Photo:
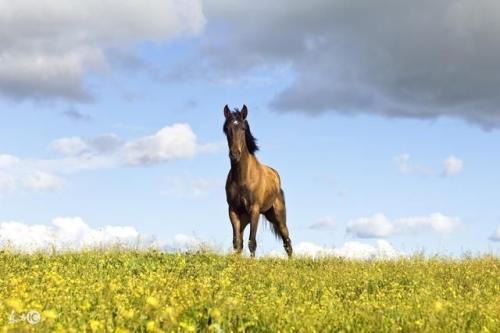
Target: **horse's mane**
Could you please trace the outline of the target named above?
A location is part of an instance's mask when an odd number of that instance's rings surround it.
[[[249,152],[252,156],[255,152],[259,150],[259,148],[257,144],[257,139],[252,135],[248,121],[245,119],[244,123],[245,125],[245,139],[247,148]],[[231,118],[239,118],[241,111],[237,108],[235,108],[233,112],[231,112],[232,116]],[[224,122],[223,131],[226,135],[227,137],[228,131],[228,122],[230,118]]]

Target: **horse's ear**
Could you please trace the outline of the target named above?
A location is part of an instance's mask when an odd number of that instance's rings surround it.
[[[245,105],[243,105],[241,112],[242,118],[245,119],[246,119],[248,112],[247,106]]]
[[[229,109],[228,105],[225,105],[224,110],[224,115],[226,119],[230,117],[231,113],[230,109]]]

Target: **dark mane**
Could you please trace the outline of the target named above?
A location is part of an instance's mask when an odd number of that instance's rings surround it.
[[[247,120],[244,121],[245,129],[245,139],[247,148],[249,152],[252,156],[255,152],[259,150],[259,148],[257,144],[257,139],[252,135],[249,124]],[[237,108],[235,108],[233,112],[231,112],[232,117],[227,119],[224,123],[223,127],[223,131],[226,135],[227,137],[228,131],[228,124],[229,120],[235,119],[240,117],[240,115],[241,111]]]

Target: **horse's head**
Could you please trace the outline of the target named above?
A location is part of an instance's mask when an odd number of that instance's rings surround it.
[[[232,113],[227,105],[224,108],[225,123],[223,129],[228,141],[230,160],[238,163],[242,155],[247,149],[250,154],[253,154],[258,148],[256,144],[256,140],[251,134],[249,125],[246,119],[248,112],[246,105],[243,105],[241,111],[237,110],[237,109]]]

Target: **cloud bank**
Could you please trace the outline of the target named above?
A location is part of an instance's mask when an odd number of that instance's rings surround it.
[[[330,216],[324,216],[315,222],[309,225],[309,229],[324,230],[332,229],[334,228],[336,223],[334,218]]]
[[[444,178],[458,175],[463,171],[464,167],[464,162],[459,158],[455,156],[451,155],[445,159],[442,163],[442,172],[437,172],[429,167],[413,163],[410,154],[404,153],[394,157],[394,162],[400,173],[408,175],[435,176],[439,175]]]
[[[175,160],[191,158],[198,154],[208,154],[218,152],[221,146],[217,143],[199,144],[196,135],[188,124],[180,123],[164,127],[154,134],[133,140],[126,141],[114,134],[106,134],[94,138],[68,137],[55,140],[51,143],[52,150],[62,156],[50,159],[22,158],[6,154],[0,155],[0,193],[21,189],[41,191],[60,189],[64,184],[63,176],[85,170],[92,170],[125,166],[142,166],[170,162]],[[193,185],[200,190],[207,189],[213,184],[207,184],[197,180]]]
[[[80,102],[90,102],[95,97],[85,83],[85,79],[88,74],[105,74],[112,64],[123,60],[125,53],[129,58],[139,57],[134,54],[136,45],[146,42],[162,42],[176,37],[196,34],[203,29],[205,22],[201,0],[133,0],[124,2],[119,0],[103,1],[94,0],[78,1],[48,0],[21,0],[17,1],[1,1],[0,6],[0,94],[9,99],[18,100],[32,99],[39,100],[56,99]]]
[[[421,231],[421,232],[428,231],[434,232],[442,235],[446,235],[454,231],[462,222],[460,218],[456,217],[449,217],[439,213],[434,213],[427,216],[405,217],[399,219],[391,220],[383,214],[379,213],[369,217],[362,217],[348,222],[346,232],[354,235],[360,238],[384,238],[395,235]]]
[[[216,251],[217,247],[212,243],[194,235],[178,234],[171,238],[164,241],[158,240],[151,236],[139,232],[134,226],[113,226],[109,225],[99,228],[90,227],[81,217],[59,217],[54,219],[50,225],[29,225],[18,222],[0,222],[0,249],[8,249],[12,251],[26,252],[43,251],[78,251],[95,248],[104,249],[119,245],[123,248],[134,249],[142,249],[155,248],[166,252],[193,251],[202,249]],[[301,242],[294,246],[295,255],[316,258],[331,256],[358,259],[371,259],[376,258],[385,259],[396,258],[405,254],[396,250],[386,240],[377,240],[375,246],[355,241],[347,242],[338,248],[323,247],[309,242]],[[285,257],[285,252],[272,251],[259,256],[265,256]]]
[[[217,42],[203,41],[200,52],[204,58],[207,69],[228,77],[246,73],[257,68],[289,68],[294,78],[290,85],[275,96],[271,103],[273,109],[285,112],[302,112],[310,115],[325,112],[356,113],[369,113],[389,117],[400,117],[426,119],[442,117],[460,118],[487,128],[500,127],[500,97],[498,90],[500,78],[497,74],[500,61],[500,2],[492,0],[465,1],[447,0],[432,0],[414,1],[386,0],[371,2],[355,0],[307,1],[292,0],[237,2],[226,0],[208,0],[205,9],[209,24],[213,22],[227,27],[223,36],[216,35]]]
[[[319,258],[332,257],[338,257],[350,259],[393,259],[406,255],[402,252],[398,251],[388,242],[384,240],[377,240],[374,245],[364,243],[355,241],[351,241],[344,243],[340,248],[334,248],[322,246],[309,242],[301,242],[294,246],[294,255],[301,257]],[[285,254],[278,251],[272,251],[263,256],[276,257],[281,257],[286,258]]]
[[[148,236],[142,235],[133,227],[113,226],[107,226],[97,229],[92,228],[79,217],[60,217],[54,219],[51,225],[28,225],[17,222],[4,222],[0,223],[0,247],[12,250],[25,252],[55,250],[80,250],[88,248],[104,248],[119,244],[125,247],[134,248],[144,248],[154,244],[154,239]]]
[[[64,184],[64,180],[60,177],[48,172],[40,170],[40,169],[27,163],[13,155],[0,154],[0,194],[21,189],[39,191],[49,191],[61,188]]]
[[[100,228],[92,228],[80,217],[59,217],[54,219],[50,225],[41,224],[31,225],[13,221],[0,223],[0,249],[7,249],[22,252],[47,251],[77,251],[96,248],[104,249],[116,246],[129,249],[144,249],[153,248],[169,252],[182,251],[189,251],[203,249],[209,249],[212,245],[208,242],[196,236],[181,234],[177,234],[173,238],[162,241],[156,239],[152,236],[141,233],[133,226],[115,226],[107,225]]]

